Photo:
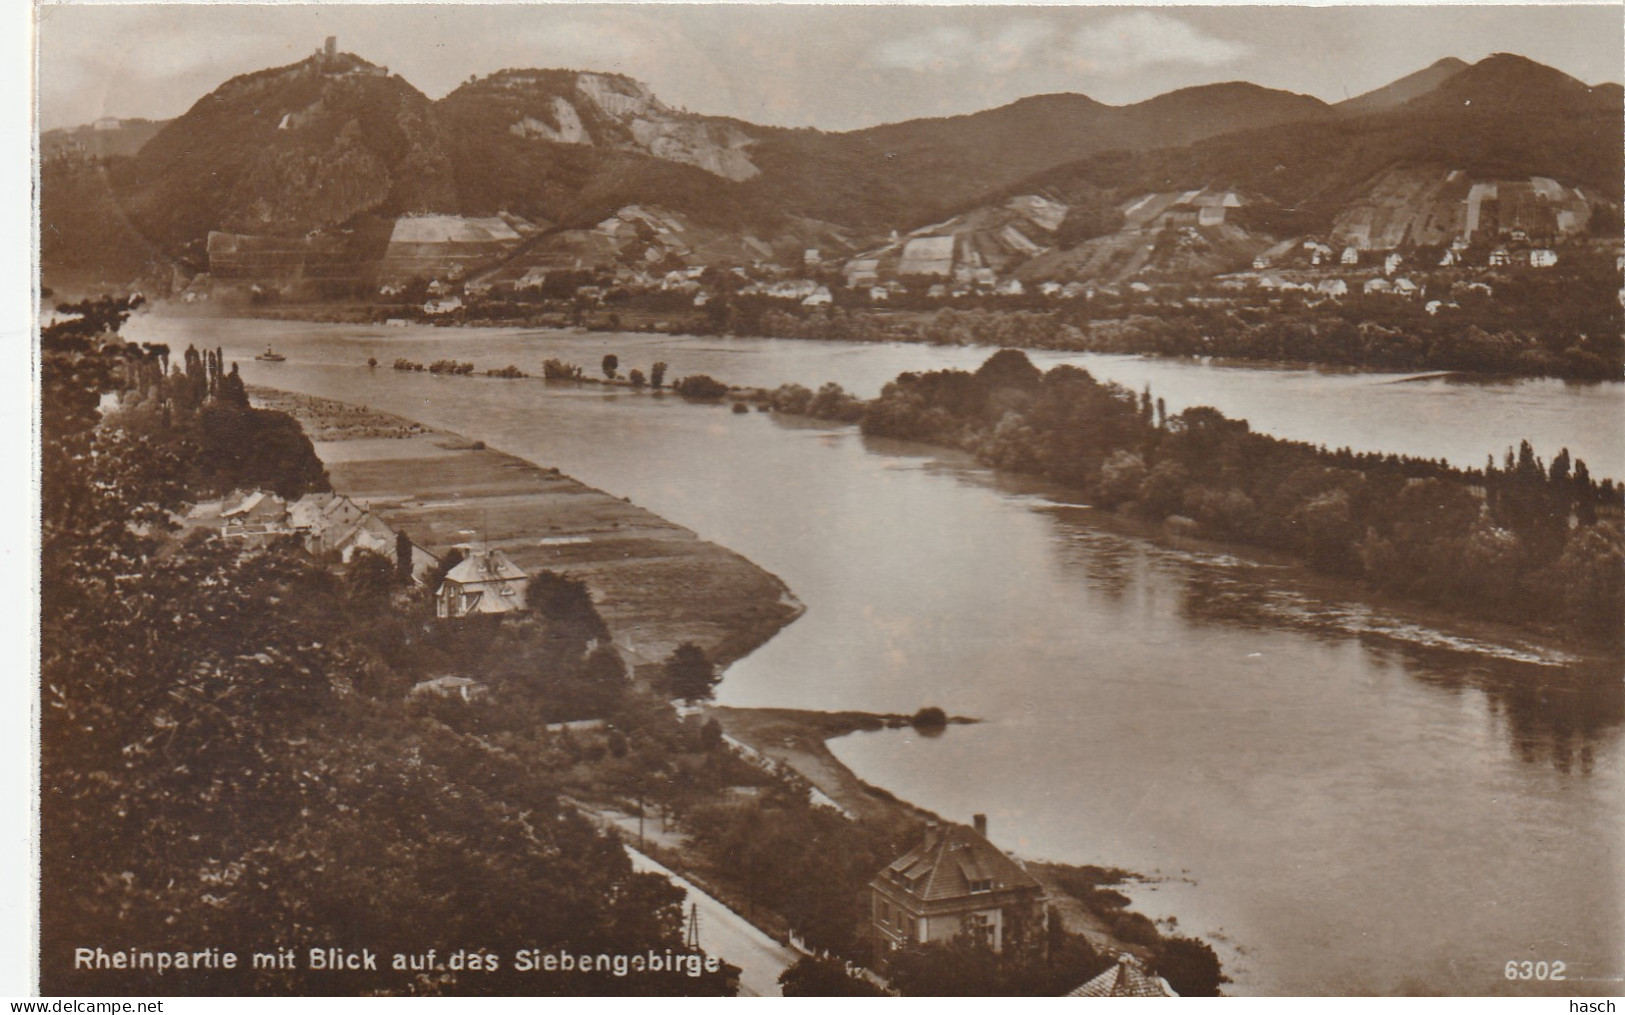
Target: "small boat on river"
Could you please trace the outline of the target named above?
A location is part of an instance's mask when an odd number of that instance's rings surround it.
[[[255,359],[259,361],[272,362],[282,362],[286,359],[285,355],[276,352],[268,345],[265,352],[256,356]]]

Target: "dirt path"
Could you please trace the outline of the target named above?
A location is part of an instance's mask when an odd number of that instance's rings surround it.
[[[698,918],[697,937],[700,948],[741,969],[738,996],[782,996],[778,981],[781,973],[799,958],[795,952],[779,943],[736,913],[686,879],[629,846],[624,846],[635,870],[661,874],[686,893],[684,909],[690,920]]]

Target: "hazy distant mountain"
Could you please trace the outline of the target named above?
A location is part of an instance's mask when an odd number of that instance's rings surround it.
[[[1360,115],[1387,110],[1434,90],[1447,80],[1471,65],[1453,56],[1440,60],[1426,68],[1401,78],[1387,85],[1335,104],[1334,108],[1338,113],[1346,115]]]
[[[437,104],[437,112],[458,137],[454,150],[464,208],[485,212],[526,207],[549,218],[570,217],[613,201],[655,203],[713,222],[790,212],[851,227],[904,228],[968,198],[1050,166],[1114,147],[1142,148],[1184,143],[1216,133],[1326,115],[1328,108],[1317,99],[1236,83],[1186,89],[1131,106],[1113,107],[1073,94],[1036,96],[985,112],[948,118],[915,120],[845,133],[774,128],[671,110],[633,79],[624,76],[560,70],[509,70],[465,84]],[[635,155],[693,168],[742,186],[731,188],[689,173],[651,165]]]
[[[753,158],[763,173],[748,185],[808,215],[853,226],[908,227],[946,213],[979,193],[997,189],[1042,169],[1102,151],[1179,145],[1225,132],[1326,116],[1329,108],[1317,99],[1240,82],[1181,89],[1137,104],[1113,108],[1076,93],[1036,96],[972,115],[910,121],[841,134],[804,131],[774,133],[753,148]]]
[[[40,153],[44,157],[67,153],[83,153],[93,157],[133,156],[169,122],[140,119],[122,119],[108,117],[89,125],[43,131],[40,137]]]

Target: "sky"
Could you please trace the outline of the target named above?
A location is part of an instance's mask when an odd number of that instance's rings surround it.
[[[38,119],[43,129],[87,123],[101,116],[164,118],[176,116],[231,76],[301,59],[334,34],[341,48],[389,68],[435,99],[470,77],[509,67],[557,67],[622,72],[647,83],[667,105],[766,124],[844,130],[917,117],[949,115],[989,108],[1032,94],[1075,91],[1114,105],[1139,101],[1179,87],[1238,79],[1336,101],[1378,87],[1450,55],[1472,62],[1496,52],[1517,52],[1593,84],[1625,78],[1625,8],[1618,3],[1579,6],[1121,7],[1057,4],[1027,6],[718,4],[366,5],[357,3],[245,5],[54,4],[39,8]]]

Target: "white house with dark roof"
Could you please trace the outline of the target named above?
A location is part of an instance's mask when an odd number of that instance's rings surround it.
[[[444,581],[436,592],[436,614],[441,619],[467,616],[474,614],[498,614],[516,612],[524,609],[528,574],[498,549],[479,548],[470,550],[469,555],[448,572]]]
[[[872,927],[889,950],[919,943],[950,941],[965,931],[997,952],[1011,942],[1012,928],[1024,924],[1031,941],[1037,939],[1046,919],[1044,888],[1016,861],[987,840],[985,815],[976,815],[974,829],[959,825],[929,826],[921,843],[883,869],[870,884]]]

